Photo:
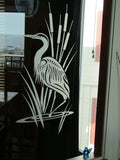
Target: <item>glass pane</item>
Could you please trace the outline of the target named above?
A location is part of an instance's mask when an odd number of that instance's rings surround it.
[[[5,13],[1,12],[1,16],[3,16],[4,23],[3,32],[1,36],[4,43],[0,52],[2,72],[3,72],[3,79],[1,78],[1,89],[2,95],[0,106],[0,140],[2,144],[0,147],[0,156],[2,155],[3,159],[10,160],[9,156],[12,160],[16,159],[22,160],[27,159],[32,160],[39,159],[46,160],[51,159],[60,160],[69,158],[78,155],[78,123],[79,89],[79,41],[81,0],[72,1],[62,0],[53,1],[53,0],[48,1],[32,0],[5,0]]]
[[[17,69],[17,73],[23,67],[24,57],[24,42],[25,24],[25,14],[23,13],[2,12],[1,12],[0,11],[0,16],[2,20],[3,23],[1,25],[2,30],[0,32],[1,41],[0,54],[0,67],[1,65],[0,82],[1,88],[0,95],[1,93],[0,99],[3,103],[6,100],[11,99],[8,97],[12,97],[17,94],[11,92],[13,91],[9,90],[9,93],[6,94],[7,90],[10,86],[11,89],[11,85],[10,83],[6,83],[7,85],[5,86],[5,80],[6,82],[10,78],[9,76],[10,72],[15,72],[15,68]],[[12,83],[13,85],[16,83],[15,80],[14,78]],[[5,76],[5,72],[7,73]]]
[[[83,150],[84,150],[85,147],[91,148],[92,146],[92,150],[94,153],[94,144],[95,132],[96,116],[97,96],[98,89],[99,69],[100,56],[101,38],[102,26],[103,0],[91,0],[93,1],[86,0],[85,3],[84,25],[82,53],[81,76],[80,83],[80,96],[79,107],[80,105],[79,112],[79,148]]]

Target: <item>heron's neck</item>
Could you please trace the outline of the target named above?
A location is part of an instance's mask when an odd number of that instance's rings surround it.
[[[43,45],[36,53],[34,59],[34,67],[38,67],[39,63],[40,64],[42,57],[48,48],[49,44],[48,39],[42,36],[39,38],[43,43]]]

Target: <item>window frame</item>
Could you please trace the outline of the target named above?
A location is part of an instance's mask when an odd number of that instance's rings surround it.
[[[110,83],[111,71],[112,65],[111,67],[112,57],[113,38],[114,32],[114,24],[116,4],[116,0],[104,0],[103,22],[102,38],[101,51],[101,53],[100,70],[99,77],[98,98],[97,105],[96,127],[95,140],[95,156],[100,156],[105,159],[105,158],[109,158],[105,155],[109,155],[108,151],[112,151],[112,145],[110,144],[110,150],[107,150],[106,145],[110,143],[109,140],[109,138],[107,136],[107,129],[108,131],[110,127],[111,128],[110,122],[109,124],[108,114],[112,114],[109,109],[109,101]],[[112,122],[114,122],[114,119],[112,119]]]
[[[109,91],[110,79],[109,79],[111,72],[111,61],[112,55],[111,57],[112,45],[112,39],[113,33],[114,23],[115,1],[113,0],[104,0],[103,18],[102,29],[101,49],[100,60],[100,66],[99,77],[98,90],[97,107],[96,120],[95,139],[95,144],[94,157],[98,157],[92,159],[101,159],[106,158],[105,155],[106,150],[105,147],[105,143],[108,142],[107,136],[106,133],[108,122],[108,107]],[[85,2],[86,1],[82,0],[82,13],[81,32],[81,40],[83,37],[83,33],[82,35],[83,30],[83,26],[82,25],[84,21],[84,10]],[[81,72],[78,74],[81,75]],[[81,67],[81,66],[82,65],[78,66]],[[81,49],[81,45],[80,48]],[[80,51],[81,54],[81,50]]]

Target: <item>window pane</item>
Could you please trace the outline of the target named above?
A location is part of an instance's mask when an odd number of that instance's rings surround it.
[[[85,146],[86,147],[92,147],[93,149],[92,151],[94,151],[94,143],[95,134],[96,114],[97,98],[98,86],[99,70],[100,54],[101,40],[102,22],[103,4],[103,0],[91,0],[93,1],[86,0],[85,5],[84,26],[82,53],[82,57],[80,86],[80,99],[79,106],[80,104],[79,115],[79,148],[83,150]]]
[[[8,69],[14,71],[13,67],[14,68],[20,68],[23,66],[24,56],[24,41],[25,23],[25,14],[23,13],[2,12],[1,12],[0,13],[0,21],[1,19],[0,26],[0,42],[1,40],[0,47],[0,101],[5,101],[5,90],[8,88],[5,85],[5,79],[7,80],[9,76],[8,71]],[[6,95],[8,98],[9,100],[10,94],[9,92],[8,96]],[[9,81],[6,83],[8,87],[9,85]],[[13,95],[15,94],[11,93],[13,97]],[[6,71],[6,76],[5,73],[5,69]],[[16,83],[14,80],[13,83]]]

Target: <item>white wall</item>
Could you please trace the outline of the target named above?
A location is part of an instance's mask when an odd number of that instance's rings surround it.
[[[95,62],[95,58],[92,58],[92,47],[83,47],[82,58],[82,64],[81,79],[81,84],[91,84],[98,85],[99,67],[99,62]]]
[[[93,58],[92,57],[91,50],[92,52],[92,47],[85,47],[83,48],[82,65],[81,78],[80,95],[80,101],[79,124],[79,145],[81,149],[84,149],[85,146],[90,147],[90,140],[91,122],[92,104],[92,98],[97,98],[98,82],[99,67],[99,63],[94,61],[96,60]]]

